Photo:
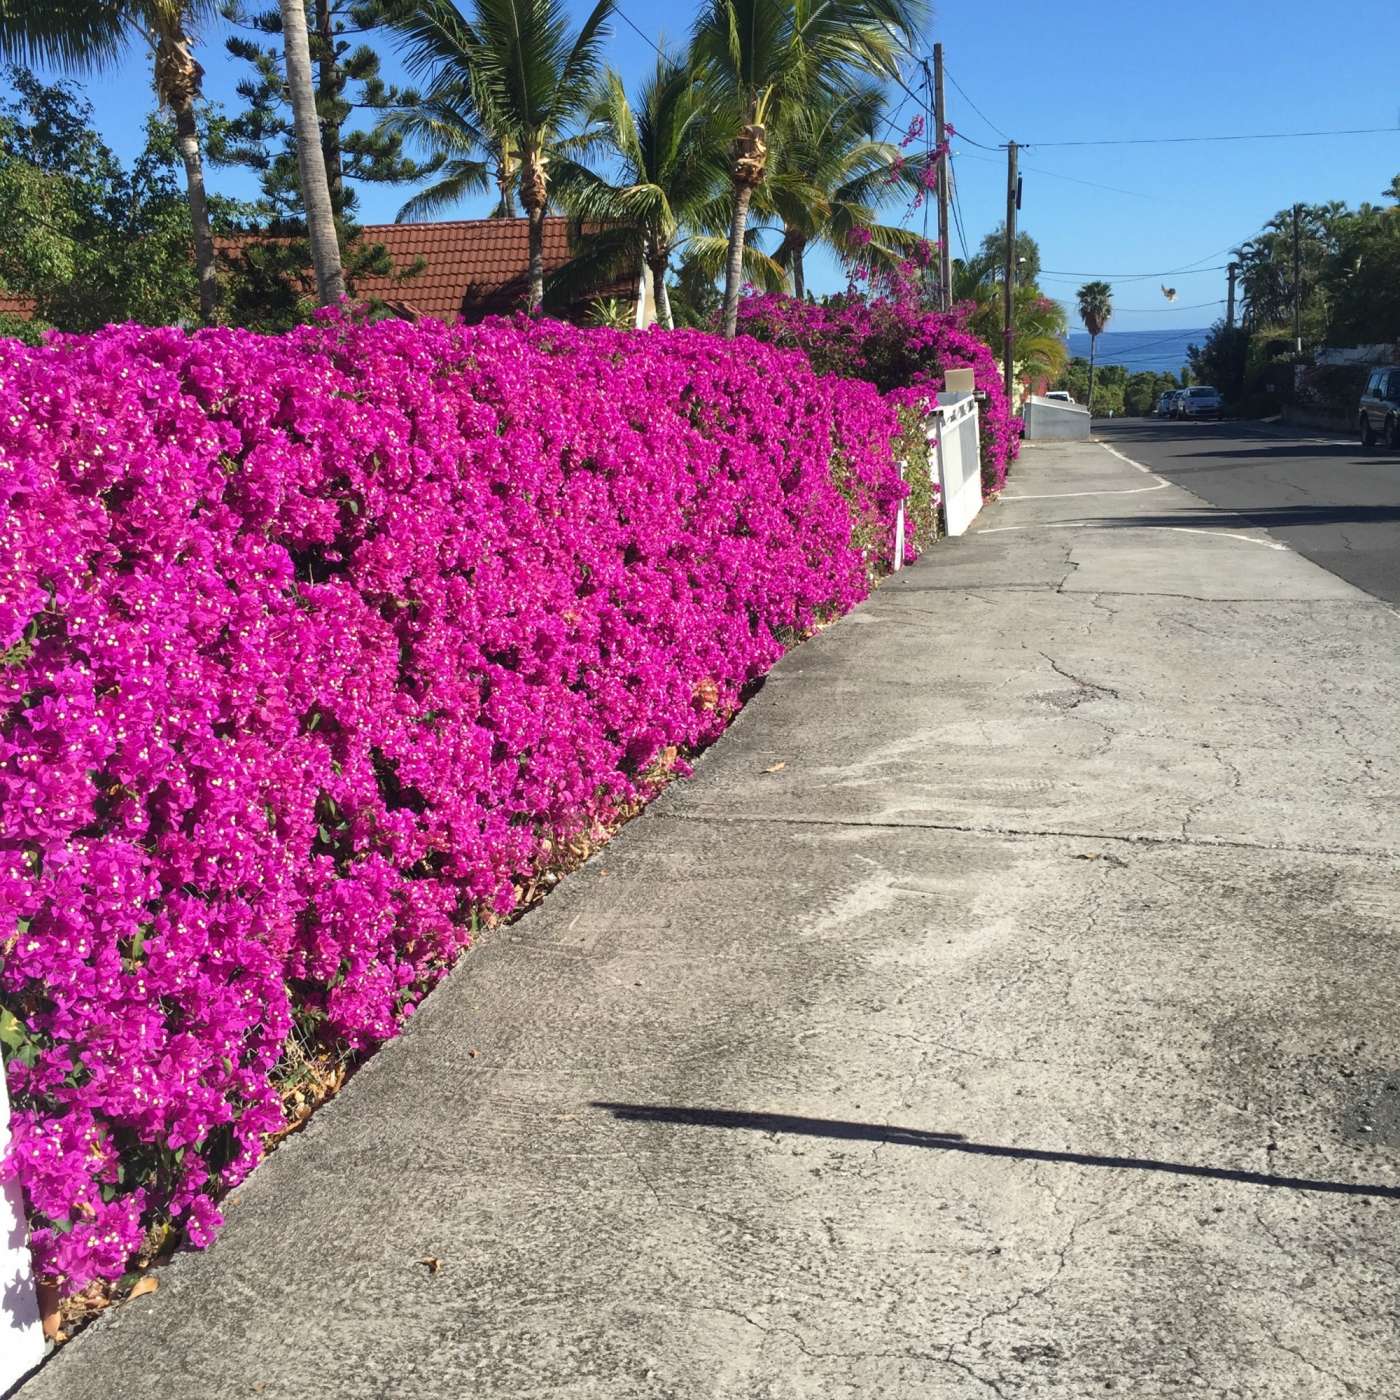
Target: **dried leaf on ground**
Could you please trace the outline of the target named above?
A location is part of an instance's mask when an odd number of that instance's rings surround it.
[[[765,774],[770,774],[779,772],[785,769],[787,765],[785,761],[778,761],[766,767],[762,770]]]
[[[156,1292],[160,1284],[156,1277],[147,1275],[136,1282],[132,1288],[129,1295],[132,1299]]]
[[[442,1259],[435,1257],[425,1257],[419,1260],[419,1263],[425,1267],[430,1275],[436,1275],[442,1270]]]

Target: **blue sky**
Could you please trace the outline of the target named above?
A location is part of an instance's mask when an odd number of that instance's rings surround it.
[[[945,0],[924,38],[943,42],[948,67],[948,117],[962,135],[952,143],[963,227],[973,245],[1003,217],[1006,155],[995,148],[1009,136],[1024,144],[1022,226],[1040,241],[1047,293],[1066,299],[1092,274],[1113,282],[1117,309],[1112,330],[1142,330],[1205,326],[1223,310],[1225,252],[1294,200],[1375,200],[1400,168],[1400,82],[1392,76],[1400,19],[1395,0],[1356,0],[1332,13],[1298,0],[1221,0],[1148,7],[1132,3],[957,3]],[[125,156],[135,150],[150,91],[147,57],[135,48],[119,70],[84,82],[108,141]],[[1051,143],[1339,129],[1388,128],[1383,134],[1309,139],[1190,144],[1062,147]],[[208,24],[200,51],[208,95],[236,107],[233,89],[244,68],[223,54],[224,23]],[[624,0],[622,12],[647,34],[682,38],[689,24],[690,7]],[[633,80],[655,56],[648,42],[619,17],[608,47],[611,62]],[[364,221],[390,221],[406,192],[372,187],[361,192]],[[814,291],[836,290],[845,280],[835,264],[815,259],[807,281]],[[244,172],[212,171],[214,187],[231,194],[252,193]],[[902,125],[917,109],[901,90],[891,88]],[[1178,290],[1172,305],[1160,294],[1163,283]],[[587,12],[585,0],[569,0],[578,15]],[[466,207],[462,218],[485,213],[484,207]]]

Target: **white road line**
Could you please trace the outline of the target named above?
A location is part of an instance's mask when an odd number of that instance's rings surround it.
[[[1102,449],[1142,473],[1152,476],[1163,484],[1168,484],[1165,480],[1145,465],[1130,458],[1105,442],[1099,440],[1095,440]]]
[[[998,499],[1005,501],[1038,500],[1141,494],[1165,489],[1169,483],[1162,481],[1156,485],[1148,487],[1113,491],[1089,491],[1032,495],[1003,495]]]
[[[1024,530],[1073,528],[1091,530],[1110,528],[1142,530],[1156,530],[1198,534],[1231,539],[1276,550],[1288,551],[1290,546],[1270,539],[1262,539],[1226,531],[1205,529],[1197,527],[1147,525],[1124,525],[1107,527],[1087,522],[1057,522],[1051,523],[984,528],[974,532],[981,535]]]

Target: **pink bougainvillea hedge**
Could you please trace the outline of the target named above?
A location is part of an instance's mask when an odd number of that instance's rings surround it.
[[[216,1198],[257,1163],[265,1135],[282,1125],[277,1068],[292,1032],[365,1049],[387,1038],[465,947],[475,916],[509,910],[554,843],[650,794],[658,753],[705,744],[790,642],[860,599],[888,560],[901,484],[894,461],[895,412],[874,387],[819,377],[793,352],[693,333],[635,335],[516,320],[468,329],[332,320],[273,339],[238,331],[116,328],[35,348],[0,340],[0,895],[5,943],[0,1002],[15,1138],[10,1164],[26,1191],[38,1268],[70,1291],[121,1272],[153,1223],[174,1222],[202,1245],[219,1225]]]
[[[893,277],[879,294],[868,296],[853,292],[813,303],[778,294],[743,297],[739,310],[739,331],[766,342],[803,351],[818,372],[845,375],[871,382],[898,402],[918,403],[943,387],[947,369],[971,368],[981,401],[983,490],[990,496],[1003,488],[1009,466],[1020,451],[1019,429],[1005,394],[1001,368],[989,347],[968,328],[971,304],[940,313],[923,305],[910,267],[903,276]]]

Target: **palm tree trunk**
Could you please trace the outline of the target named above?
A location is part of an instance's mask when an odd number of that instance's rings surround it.
[[[669,260],[667,255],[659,255],[649,261],[653,282],[653,295],[658,318],[666,330],[674,330],[674,323],[665,276]]]
[[[542,306],[544,285],[543,225],[545,214],[544,208],[533,203],[527,210],[528,228],[528,294],[527,309],[530,314],[538,314]]]
[[[499,207],[496,214],[503,218],[516,218],[516,211],[513,190],[513,172],[508,154],[503,151],[497,168],[496,177],[499,194]]]
[[[753,191],[749,184],[736,185],[727,260],[722,326],[724,338],[733,338],[737,330],[737,316],[739,296],[742,282],[743,260],[747,215]]]
[[[805,300],[805,278],[803,258],[803,246],[799,243],[793,248],[791,256],[791,267],[794,291],[794,296],[799,300]]]
[[[1097,335],[1091,335],[1091,349],[1089,373],[1089,401],[1087,406],[1091,417],[1093,412],[1093,400],[1095,380],[1096,343]]]
[[[528,296],[527,309],[530,314],[538,314],[542,308],[544,284],[543,225],[548,203],[548,192],[543,153],[537,149],[520,151],[520,196],[528,222]]]
[[[757,121],[757,104],[750,104],[747,122],[734,143],[732,177],[734,188],[734,204],[729,242],[723,310],[723,333],[726,338],[733,338],[737,329],[737,313],[743,273],[743,257],[748,210],[754,190],[763,179],[766,163],[765,127]]]
[[[178,27],[161,33],[157,43],[155,61],[156,88],[160,99],[174,114],[176,142],[185,171],[197,274],[200,318],[202,324],[210,324],[214,318],[219,295],[214,246],[209,219],[206,189],[194,105],[200,93],[203,70],[193,56],[188,36]]]
[[[302,0],[279,0],[283,31],[287,79],[292,106],[302,199],[309,232],[319,305],[325,306],[339,302],[346,294],[312,81],[306,17]]]
[[[214,245],[210,225],[200,146],[192,104],[181,104],[175,111],[176,142],[184,165],[193,233],[198,289],[200,321],[207,325],[213,321],[219,297]]]

